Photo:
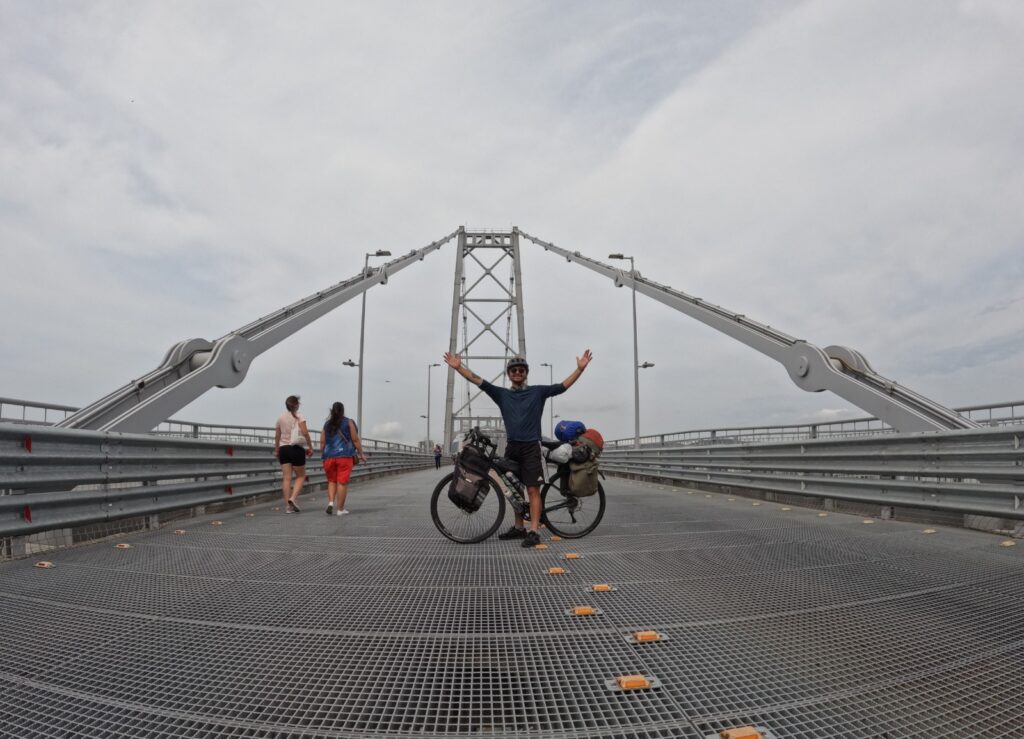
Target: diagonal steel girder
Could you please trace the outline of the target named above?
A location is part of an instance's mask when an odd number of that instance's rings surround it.
[[[71,415],[57,425],[61,427],[126,432],[147,432],[214,387],[235,387],[243,381],[253,359],[319,318],[374,286],[386,284],[389,277],[444,245],[463,230],[460,229],[429,245],[310,295],[234,331],[213,342],[203,339],[192,339],[179,342],[170,348],[159,366],[143,377],[129,383]]]
[[[831,391],[899,431],[912,432],[976,428],[981,426],[952,410],[878,374],[860,352],[844,346],[833,345],[822,349],[804,340],[794,338],[765,324],[643,277],[639,272],[621,270],[583,255],[578,251],[568,251],[513,227],[514,233],[566,259],[612,279],[617,287],[630,286],[640,293],[679,311],[779,362],[797,386],[808,392]]]

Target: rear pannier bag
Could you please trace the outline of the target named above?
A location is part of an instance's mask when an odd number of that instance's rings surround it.
[[[596,440],[584,434],[580,436],[577,445],[573,448],[572,460],[569,464],[568,486],[570,494],[576,497],[587,497],[597,493],[599,480],[599,467],[598,458],[601,453],[603,445],[603,438],[600,447]]]
[[[465,512],[474,512],[480,508],[489,490],[488,474],[490,466],[486,457],[477,449],[467,446],[460,451],[456,458],[454,474],[447,493],[450,501]]]
[[[599,465],[596,458],[591,458],[583,462],[569,462],[569,494],[575,497],[586,497],[598,493]]]

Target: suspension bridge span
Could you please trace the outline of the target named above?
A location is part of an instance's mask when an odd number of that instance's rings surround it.
[[[443,238],[304,298],[215,340],[187,338],[170,348],[156,369],[82,408],[0,397],[0,690],[0,737],[571,737],[773,739],[949,737],[1023,737],[1024,571],[1019,537],[1024,536],[1024,401],[952,409],[878,374],[859,351],[834,344],[821,348],[720,306],[514,229],[495,232],[457,229]],[[708,326],[777,361],[800,390],[832,392],[864,410],[863,419],[825,424],[678,431],[607,443],[601,461],[609,505],[598,530],[579,540],[544,535],[545,548],[527,549],[496,539],[458,546],[437,533],[426,505],[442,474],[422,448],[366,439],[370,460],[353,475],[359,498],[351,517],[324,517],[323,472],[314,460],[301,515],[283,515],[272,429],[183,421],[173,416],[212,387],[237,387],[259,355],[318,318],[447,246],[456,251],[449,347],[484,376],[498,378],[506,356],[526,353],[520,248],[537,247]],[[446,448],[471,426],[500,430],[490,406],[458,391],[449,377],[444,424]]]

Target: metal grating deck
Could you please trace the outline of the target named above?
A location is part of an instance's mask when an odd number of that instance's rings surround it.
[[[307,494],[304,514],[285,516],[268,505],[218,514],[50,555],[56,569],[34,569],[32,559],[0,564],[3,628],[0,643],[0,735],[7,737],[592,737],[701,739],[722,728],[754,723],[778,739],[953,737],[1024,737],[1024,547],[1003,548],[999,537],[951,528],[924,535],[923,526],[879,521],[866,526],[860,517],[797,508],[609,479],[609,508],[601,528],[584,540],[552,542],[544,552],[493,539],[473,547],[451,544],[433,529],[425,503],[438,475],[432,471],[356,484],[349,493],[350,517],[325,517],[323,493]],[[605,681],[630,672],[655,676],[661,687],[628,693],[609,690]],[[625,637],[636,629],[658,629],[668,640],[633,646]],[[601,614],[582,618],[565,614],[572,605],[596,605]],[[587,591],[596,581],[617,586],[611,594]],[[545,574],[554,564],[567,567],[565,576]]]

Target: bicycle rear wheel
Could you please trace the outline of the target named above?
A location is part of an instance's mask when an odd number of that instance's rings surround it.
[[[578,498],[574,496],[562,493],[557,480],[547,481],[541,491],[543,512],[542,521],[553,534],[566,538],[580,538],[590,533],[597,527],[604,515],[606,502],[604,488],[599,482],[597,494]]]
[[[444,536],[458,543],[474,543],[482,541],[495,533],[504,518],[505,510],[505,499],[492,480],[488,479],[489,490],[480,508],[472,513],[467,512],[450,501],[447,495],[448,488],[455,474],[450,472],[436,486],[431,496],[430,507],[432,519],[436,527]]]

